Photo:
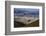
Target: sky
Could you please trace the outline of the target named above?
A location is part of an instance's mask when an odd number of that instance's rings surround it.
[[[39,16],[39,9],[35,9],[29,8],[14,8],[14,15],[17,16],[33,16],[31,15],[37,16],[35,15]]]

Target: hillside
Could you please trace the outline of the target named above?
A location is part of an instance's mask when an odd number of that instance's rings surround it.
[[[26,27],[35,27],[39,26],[39,20],[36,21],[31,23],[25,26]]]
[[[23,24],[24,23],[14,21],[14,27],[38,27],[39,25],[39,20],[35,21],[27,25]]]

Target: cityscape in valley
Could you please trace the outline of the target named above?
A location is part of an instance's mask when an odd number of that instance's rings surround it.
[[[14,8],[14,27],[38,27],[39,25],[39,9],[27,8]]]

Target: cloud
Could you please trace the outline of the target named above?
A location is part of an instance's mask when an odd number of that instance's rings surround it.
[[[15,15],[19,16],[20,14],[20,16],[27,15],[39,15],[39,9],[35,9],[27,8],[14,8],[14,11]]]

